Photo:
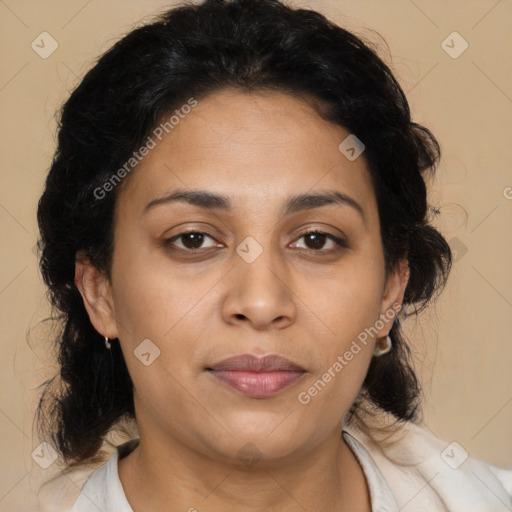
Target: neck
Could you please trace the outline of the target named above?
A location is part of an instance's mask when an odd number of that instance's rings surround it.
[[[229,512],[243,510],[254,512],[302,512],[306,510],[328,511],[336,510],[341,512],[350,510],[371,511],[370,498],[364,474],[357,460],[345,442],[339,431],[335,431],[322,445],[316,446],[308,452],[282,460],[247,459],[247,463],[222,461],[217,457],[209,457],[169,438],[157,440],[154,436],[151,443],[144,442],[145,437],[141,431],[140,445],[118,463],[119,476],[129,502],[134,512],[154,512],[167,509],[184,510],[191,512],[203,510]]]

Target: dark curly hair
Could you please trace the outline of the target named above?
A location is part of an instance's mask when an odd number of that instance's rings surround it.
[[[44,383],[36,417],[39,435],[52,443],[70,467],[94,459],[106,436],[121,420],[134,419],[133,385],[118,343],[113,343],[111,351],[104,350],[103,337],[93,328],[74,280],[76,255],[85,254],[110,280],[114,211],[120,186],[100,199],[95,192],[140,147],[161,119],[192,97],[197,100],[229,86],[241,91],[278,91],[311,98],[320,116],[353,132],[366,146],[364,155],[376,193],[387,276],[401,258],[409,259],[410,277],[404,298],[405,316],[417,314],[428,305],[446,284],[452,261],[450,248],[443,236],[429,224],[424,172],[434,172],[440,157],[440,146],[428,128],[412,122],[406,95],[372,45],[326,19],[316,11],[290,7],[279,0],[205,0],[199,4],[185,3],[168,11],[149,24],[132,30],[103,54],[63,105],[58,130],[58,144],[38,207],[40,267],[52,306],[57,309],[61,327],[55,343],[61,374]],[[361,393],[349,412],[353,414],[360,405],[360,398],[389,412],[400,421],[417,421],[421,390],[410,361],[410,353],[397,318],[392,329],[393,351],[372,360]]]

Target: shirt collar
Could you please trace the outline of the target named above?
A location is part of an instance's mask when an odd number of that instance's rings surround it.
[[[139,445],[139,438],[135,438],[118,446],[113,452],[107,462],[92,474],[86,483],[73,509],[77,512],[97,512],[98,508],[107,512],[134,512],[129,504],[118,474],[118,461],[131,452]],[[370,492],[372,512],[400,512],[394,496],[388,484],[363,444],[347,431],[343,429],[342,434],[347,444],[352,451],[362,467]]]
[[[363,444],[347,431],[343,429],[342,434],[347,444],[352,451],[362,467],[370,492],[372,512],[399,512],[399,508],[394,495],[386,480]]]

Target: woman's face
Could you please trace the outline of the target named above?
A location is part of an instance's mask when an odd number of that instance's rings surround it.
[[[133,382],[137,419],[141,440],[152,438],[156,444],[172,442],[200,454],[225,460],[240,458],[252,450],[262,460],[288,458],[310,451],[341,429],[341,420],[359,393],[371,359],[376,338],[384,337],[391,329],[393,304],[401,303],[407,279],[406,273],[395,273],[386,282],[377,206],[364,156],[351,160],[338,148],[350,132],[321,118],[312,107],[300,99],[279,93],[247,94],[227,89],[199,101],[161,140],[153,136],[156,143],[122,187],[116,208],[112,276],[95,300],[85,302],[97,331],[118,338]],[[289,360],[268,359],[263,367],[249,357],[223,363],[228,357],[273,355]],[[77,274],[95,271],[79,262]],[[315,230],[323,234],[304,235]],[[171,200],[178,191],[184,195]]]

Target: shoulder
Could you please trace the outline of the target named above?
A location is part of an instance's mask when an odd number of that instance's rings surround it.
[[[460,444],[446,441],[437,437],[424,426],[408,422],[401,422],[399,429],[386,433],[374,427],[380,426],[370,420],[369,425],[371,434],[367,435],[354,424],[345,426],[344,429],[356,438],[366,449],[383,475],[393,492],[400,510],[437,512],[448,510],[454,512],[502,512],[509,511],[512,504],[512,469],[501,468],[470,456]]]
[[[137,446],[140,439],[136,438],[115,447],[109,452],[103,452],[101,459],[92,464],[62,471],[42,485],[39,492],[39,512],[96,512],[100,510],[104,512],[132,512],[126,500],[118,474],[118,459],[128,453]]]
[[[131,452],[139,445],[139,438],[135,438],[116,447],[107,462],[94,471],[88,478],[82,488],[79,496],[72,508],[69,512],[96,512],[100,510],[103,512],[133,512],[128,502],[118,474],[118,463],[119,459]]]
[[[79,497],[82,489],[90,476],[101,469],[104,464],[97,465],[97,464],[59,471],[41,485],[38,492],[38,512],[64,512],[71,511],[74,504]]]

